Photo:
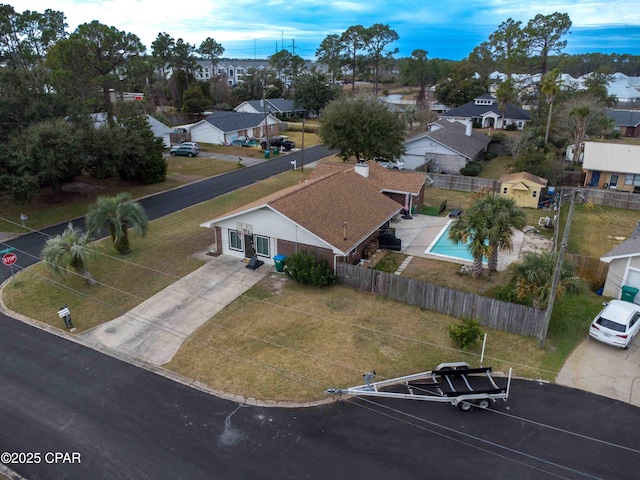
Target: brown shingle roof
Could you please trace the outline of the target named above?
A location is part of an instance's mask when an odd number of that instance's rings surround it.
[[[392,217],[399,212],[402,206],[380,193],[377,186],[351,169],[334,169],[334,172],[311,179],[298,185],[293,186],[237,209],[208,223],[213,223],[257,208],[266,207],[277,211],[342,252],[348,252]]]
[[[392,170],[383,167],[374,161],[368,161],[369,169],[369,175],[368,180],[376,185],[380,191],[388,191],[404,193],[410,193],[413,195],[418,195],[428,176],[423,173],[406,171]],[[354,169],[354,165],[345,164],[319,163],[310,177],[313,178],[337,171],[345,171]]]

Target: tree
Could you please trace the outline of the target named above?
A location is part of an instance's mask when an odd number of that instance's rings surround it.
[[[297,79],[294,91],[294,102],[296,106],[314,114],[319,115],[329,102],[338,98],[341,92],[339,88],[334,85],[327,82],[324,74],[314,72],[312,73],[304,74]]]
[[[216,66],[219,59],[225,51],[224,47],[212,38],[208,37],[201,43],[199,48],[198,48],[197,52],[204,56],[204,58],[211,62],[211,78],[217,78]]]
[[[515,287],[515,292],[519,299],[529,299],[535,308],[542,309],[546,308],[549,300],[557,257],[557,253],[552,251],[534,252],[524,255],[521,261],[509,265],[507,272],[507,281]],[[557,292],[557,299],[568,292],[575,293],[581,292],[585,287],[585,282],[574,273],[573,265],[566,259],[562,264]]]
[[[167,70],[172,61],[173,50],[175,46],[175,40],[168,34],[163,32],[158,34],[157,38],[152,43],[151,47],[152,53],[152,61],[156,68],[159,68],[161,75],[161,81],[164,82],[167,80]]]
[[[330,148],[339,150],[338,156],[347,161],[354,156],[358,162],[377,157],[384,157],[390,159],[398,159],[404,152],[404,121],[389,110],[375,98],[358,98],[336,100],[327,105],[323,112],[321,119],[319,134],[325,144]]]
[[[574,161],[578,161],[581,157],[583,149],[583,144],[585,137],[590,131],[591,127],[598,124],[598,120],[605,117],[605,106],[602,100],[587,93],[579,93],[568,99],[563,105],[560,114],[562,119],[561,124],[564,130],[569,136],[574,144]]]
[[[542,76],[541,89],[541,93],[544,95],[549,107],[546,126],[544,143],[547,144],[550,130],[553,106],[555,99],[560,90],[560,81],[561,71],[556,68]]]
[[[486,79],[478,78],[472,64],[467,61],[461,61],[452,68],[448,77],[437,84],[435,92],[439,101],[447,105],[454,106],[458,106],[466,103],[483,94],[487,93],[488,87]]]
[[[66,229],[60,234],[48,239],[42,251],[42,259],[53,274],[63,275],[68,274],[69,270],[72,269],[85,279],[88,284],[92,285],[96,283],[94,278],[87,267],[93,252],[87,247],[88,241],[88,235],[69,223]]]
[[[505,81],[501,82],[496,91],[496,95],[495,95],[498,106],[499,111],[501,112],[503,128],[504,128],[504,117],[507,106],[517,100],[517,94],[513,80],[511,78],[507,78]]]
[[[352,96],[355,92],[355,87],[356,73],[358,69],[358,60],[359,56],[365,47],[367,42],[367,37],[368,33],[366,28],[361,25],[356,25],[348,28],[340,37],[341,50],[343,53],[345,59],[345,63],[349,64],[351,68],[352,78]]]
[[[193,77],[193,73],[198,66],[195,54],[196,50],[195,46],[183,41],[180,37],[175,43],[171,51],[169,66],[183,73],[183,77],[185,81],[186,89],[188,89],[190,77]]]
[[[344,63],[344,58],[342,54],[342,49],[340,37],[336,34],[330,34],[321,43],[319,48],[316,51],[316,55],[318,63],[326,65],[330,76],[331,82],[334,83],[338,78],[342,76],[342,66]]]
[[[0,5],[0,60],[15,68],[29,69],[44,62],[47,49],[57,41],[66,36],[65,27],[66,29],[65,17],[62,12],[46,9],[44,13],[26,10],[22,14],[18,13],[9,5]]]
[[[475,208],[473,209],[468,209],[464,216],[456,218],[449,228],[448,236],[451,241],[457,244],[467,244],[469,251],[473,258],[473,277],[480,277],[484,275],[483,258],[488,256],[492,250],[488,244],[489,234],[486,219],[480,209]]]
[[[366,48],[370,58],[373,63],[374,77],[374,95],[377,96],[378,90],[380,64],[387,45],[399,39],[397,32],[385,24],[376,23],[367,29],[366,40]],[[386,52],[389,57],[399,52],[398,47],[393,50]]]
[[[126,254],[130,252],[130,247],[128,233],[128,229],[132,227],[135,233],[145,236],[148,226],[148,220],[144,209],[140,203],[131,200],[131,194],[124,192],[112,197],[99,197],[94,205],[90,207],[85,219],[89,236],[94,236],[97,232],[103,228],[108,229],[115,248],[121,254]]]
[[[540,71],[544,76],[548,70],[548,58],[552,53],[560,54],[566,46],[567,41],[562,39],[569,31],[572,23],[568,14],[555,12],[555,13],[548,15],[539,14],[529,21],[523,31],[530,58],[537,55],[539,58]]]
[[[96,21],[79,26],[69,38],[58,41],[50,50],[48,58],[51,67],[73,84],[89,79],[94,81],[89,83],[98,86],[102,93],[103,107],[107,113],[108,119],[112,123],[113,109],[110,94],[110,89],[115,87],[119,81],[118,75],[133,58],[143,55],[145,50],[144,46],[136,35],[120,31],[115,28],[104,25]],[[73,74],[78,71],[83,75],[79,78]]]
[[[197,113],[201,113],[208,107],[211,105],[211,101],[204,93],[199,85],[193,85],[183,93],[183,101],[182,110],[186,112]]]
[[[492,54],[493,60],[503,64],[509,79],[511,79],[512,75],[517,67],[522,64],[526,56],[526,48],[524,40],[524,34],[521,28],[522,22],[508,18],[505,22],[501,23],[496,31],[490,35],[487,47]]]
[[[518,208],[514,199],[498,195],[490,194],[479,200],[472,208],[477,208],[485,215],[488,234],[488,241],[490,249],[490,253],[488,261],[488,268],[489,272],[493,272],[497,270],[500,251],[510,252],[513,247],[512,237],[513,237],[512,228],[522,229],[526,223],[526,216],[524,212]]]
[[[421,49],[416,49],[411,53],[411,57],[401,63],[400,71],[404,78],[411,84],[417,85],[419,89],[416,99],[416,104],[421,111],[428,111],[429,108],[427,96],[427,87],[429,79],[433,79],[433,70],[427,59],[428,52]]]

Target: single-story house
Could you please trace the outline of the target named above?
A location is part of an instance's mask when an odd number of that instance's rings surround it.
[[[381,193],[387,196],[401,205],[409,212],[420,208],[424,205],[425,185],[427,178],[427,174],[419,172],[412,172],[387,169],[374,161],[367,161],[355,165],[356,171],[376,185]],[[311,174],[310,178],[314,178],[320,176],[336,171],[345,171],[354,168],[354,166],[347,164],[319,163]]]
[[[606,112],[607,117],[613,119],[616,125],[616,129],[620,132],[621,136],[640,138],[640,110],[607,109]]]
[[[616,298],[621,298],[621,290],[623,286],[630,286],[640,289],[640,236],[636,229],[632,236],[600,258],[601,261],[609,264],[608,272],[603,292],[604,296]],[[636,303],[640,303],[640,294],[635,299]]]
[[[167,148],[171,147],[170,135],[173,131],[171,128],[156,119],[150,115],[145,115],[150,128],[155,138],[162,139],[163,145]],[[98,113],[93,113],[89,114],[96,128],[99,128],[108,125],[106,112],[100,112]]]
[[[327,260],[334,270],[339,262],[357,263],[376,247],[380,230],[388,228],[391,221],[405,206],[391,198],[394,192],[382,193],[376,178],[376,167],[383,168],[371,163],[364,163],[350,168],[324,167],[304,182],[268,196],[200,225],[213,230],[217,252],[242,259],[251,258],[254,254],[266,264],[274,264],[274,256],[279,255],[287,256],[302,250],[307,250]],[[406,176],[414,181],[418,177]]]
[[[473,130],[470,120],[465,122],[446,120],[442,120],[429,126],[429,131],[404,142],[406,153],[400,158],[404,161],[406,169],[415,169],[426,164],[430,172],[456,174],[471,161],[482,158],[491,141],[490,137]]]
[[[192,124],[176,126],[174,130],[181,130],[190,134],[190,141],[215,144],[230,144],[239,137],[258,138],[265,137],[265,124],[268,125],[268,136],[275,136],[279,134],[281,123],[275,116],[268,114],[265,119],[264,114],[229,111],[215,111],[199,122]]]
[[[592,142],[584,142],[583,169],[586,175],[585,185],[591,187],[639,193],[640,189],[640,146],[616,143]]]
[[[269,114],[273,114],[281,118],[302,117],[305,113],[305,110],[301,108],[296,108],[292,100],[280,98],[270,98],[272,99],[258,100],[252,100],[244,101],[234,108],[234,111],[239,112],[262,114],[264,115],[265,111]]]
[[[548,180],[527,172],[517,172],[515,173],[501,175],[498,180],[500,183],[500,195],[507,196],[513,198],[519,207],[533,208],[537,208],[540,200],[541,191],[547,186]]]
[[[481,128],[489,128],[504,129],[513,124],[518,130],[522,130],[527,122],[531,119],[529,113],[517,106],[509,103],[504,108],[504,112],[500,108],[496,98],[488,94],[483,94],[472,101],[457,107],[451,108],[440,116],[444,118],[466,122],[471,121]]]

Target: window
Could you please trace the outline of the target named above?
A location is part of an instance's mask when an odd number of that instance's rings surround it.
[[[229,247],[232,251],[233,250],[243,251],[242,237],[239,235],[237,231],[233,230],[229,230]]]
[[[508,192],[508,187],[504,187],[503,190],[503,194],[505,194],[505,196]]]
[[[625,178],[625,185],[627,185],[640,186],[640,175],[633,175],[627,174]]]
[[[256,236],[256,253],[261,256],[270,257],[269,248],[269,239],[268,237]]]
[[[535,198],[537,197],[537,190],[533,190],[532,193],[532,197]]]

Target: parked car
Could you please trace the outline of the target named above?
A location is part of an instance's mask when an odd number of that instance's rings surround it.
[[[617,347],[627,349],[640,329],[640,305],[625,301],[617,300],[613,300],[604,304],[605,306],[601,312],[596,316],[590,326],[589,335],[596,340]]]
[[[169,153],[173,156],[184,156],[193,157],[199,155],[199,148],[197,148],[193,145],[189,143],[185,142],[185,143],[180,144],[171,148]]]
[[[377,163],[378,163],[385,168],[390,169],[400,170],[404,170],[405,169],[405,165],[403,161],[399,160],[392,161],[386,160],[377,160],[376,158]]]
[[[193,146],[199,153],[200,151],[200,147],[198,143],[194,142],[182,142],[178,145],[188,145]]]
[[[295,148],[295,142],[287,140],[286,138],[280,137],[270,137],[269,140],[269,146],[272,148],[280,148],[285,151],[289,151]],[[267,143],[266,139],[261,141],[261,147],[264,151],[267,149]]]

